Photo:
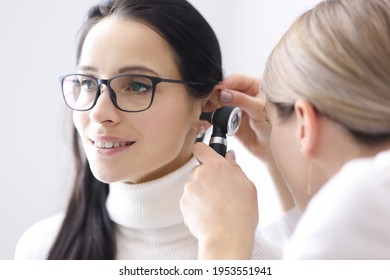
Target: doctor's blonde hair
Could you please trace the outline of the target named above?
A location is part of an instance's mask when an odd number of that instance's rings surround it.
[[[279,117],[283,120],[291,116],[294,110],[294,102],[299,99],[304,99],[311,103],[319,112],[343,126],[354,135],[356,139],[368,143],[374,143],[390,139],[390,0],[329,0],[321,3],[301,16],[286,33],[271,54],[267,62],[262,82],[262,89],[268,101],[276,106]]]

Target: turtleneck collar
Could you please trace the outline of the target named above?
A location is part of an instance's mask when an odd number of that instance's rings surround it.
[[[193,157],[190,161],[175,171],[165,176],[152,181],[138,184],[129,184],[118,182],[110,184],[109,189],[109,193],[106,204],[108,212],[112,221],[122,226],[137,229],[152,229],[172,226],[183,223],[183,217],[180,208],[179,202],[183,193],[184,186],[190,179],[192,169],[197,165],[197,160]]]

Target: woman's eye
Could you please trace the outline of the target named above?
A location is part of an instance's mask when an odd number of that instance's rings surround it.
[[[133,91],[134,92],[140,93],[149,92],[151,88],[151,86],[147,84],[139,82],[133,81],[128,86],[129,90]]]
[[[96,90],[96,84],[94,80],[86,80],[88,79],[80,81],[80,84],[83,89],[88,91],[92,91]]]

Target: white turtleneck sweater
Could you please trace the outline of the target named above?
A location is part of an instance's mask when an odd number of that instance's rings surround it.
[[[106,204],[110,216],[115,225],[117,245],[117,259],[156,259],[162,260],[185,259],[183,260],[197,259],[197,242],[185,225],[179,204],[185,184],[190,178],[192,169],[197,165],[196,159],[192,159],[179,169],[161,178],[149,182],[138,184],[132,184],[116,183],[110,184],[110,189]],[[46,259],[49,251],[55,239],[61,225],[64,215],[59,214],[37,223],[27,230],[18,242],[15,254],[15,259]],[[253,252],[253,259],[273,259],[281,257],[279,250],[268,243],[257,234]]]

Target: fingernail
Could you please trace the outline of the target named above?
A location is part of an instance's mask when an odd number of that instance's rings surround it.
[[[235,161],[236,161],[236,154],[234,150],[230,150],[229,153],[230,157]]]
[[[225,90],[221,91],[220,97],[220,101],[226,103],[228,103],[232,101],[232,94],[229,92]]]

